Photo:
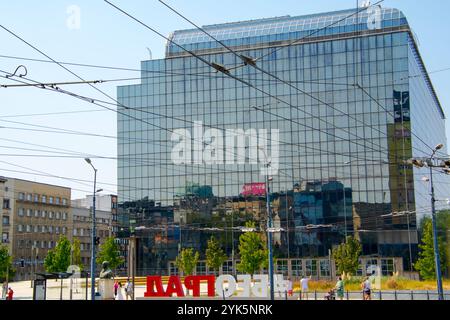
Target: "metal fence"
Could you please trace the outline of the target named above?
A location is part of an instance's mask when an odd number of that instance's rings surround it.
[[[406,290],[398,291],[376,291],[372,290],[371,300],[419,300],[423,301],[430,300],[439,300],[439,296],[437,291],[404,291]],[[296,293],[290,297],[285,293],[285,299],[290,300],[326,300],[327,292],[322,292],[313,291],[306,293]],[[345,291],[343,300],[364,300],[364,295],[362,291]],[[450,292],[444,292],[444,300],[450,301]]]

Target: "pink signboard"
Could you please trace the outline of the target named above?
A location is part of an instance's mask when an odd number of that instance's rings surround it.
[[[246,184],[243,186],[242,195],[245,196],[265,196],[266,192],[265,187],[265,183],[248,183],[250,184]]]

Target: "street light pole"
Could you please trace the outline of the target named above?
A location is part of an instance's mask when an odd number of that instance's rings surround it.
[[[435,201],[436,203],[435,194],[433,180],[433,171],[430,165],[430,171],[431,193],[432,217],[433,239],[434,244],[435,262],[436,273],[437,281],[437,285],[439,300],[444,300],[443,292],[443,288],[441,274],[441,269],[440,256],[438,242],[436,216]],[[441,148],[437,148],[433,151],[432,160],[437,150],[442,149]]]
[[[437,151],[441,150],[444,146],[443,144],[439,144],[434,148],[431,157],[427,161],[428,166],[430,171],[431,199],[432,217],[433,241],[434,246],[435,266],[436,275],[437,281],[437,288],[438,292],[439,300],[444,300],[441,269],[437,230],[436,213],[435,202],[436,204],[435,192],[433,180],[433,168],[437,167],[442,168],[447,168],[443,171],[449,175],[450,170],[448,168],[448,161],[446,161],[444,165],[439,166],[435,166],[433,163]],[[419,168],[423,168],[425,166],[425,162],[422,160],[416,159],[412,159],[406,162]]]
[[[94,172],[94,185],[93,200],[92,219],[91,242],[91,264],[90,268],[91,276],[91,300],[94,301],[95,299],[95,273],[96,261],[95,263],[96,255],[95,249],[96,227],[96,188],[97,170],[93,165],[91,160],[88,157],[84,160],[93,168]]]

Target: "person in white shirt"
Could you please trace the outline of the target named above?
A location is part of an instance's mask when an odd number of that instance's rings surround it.
[[[126,300],[132,299],[133,289],[133,285],[129,278],[125,285],[125,290]]]
[[[116,300],[124,300],[123,294],[122,291],[122,285],[120,281],[118,284],[118,286],[117,295],[115,299]]]
[[[371,300],[371,282],[369,277],[366,277],[364,282],[362,284],[363,294],[364,300]]]
[[[301,287],[301,298],[306,300],[308,299],[309,283],[310,279],[311,281],[312,276],[307,277],[305,276],[301,279],[300,283]]]

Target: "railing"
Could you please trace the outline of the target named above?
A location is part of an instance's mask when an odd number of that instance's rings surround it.
[[[437,291],[421,290],[410,291],[404,290],[384,291],[376,290],[372,290],[371,295],[371,300],[439,300],[439,296]],[[315,291],[311,291],[303,293],[299,292],[296,292],[291,299],[297,298],[299,300],[327,300],[328,293]],[[364,293],[361,291],[345,291],[344,296],[342,300],[364,300]],[[444,292],[444,300],[450,300],[450,292]],[[340,300],[335,293],[333,297],[337,300]]]

